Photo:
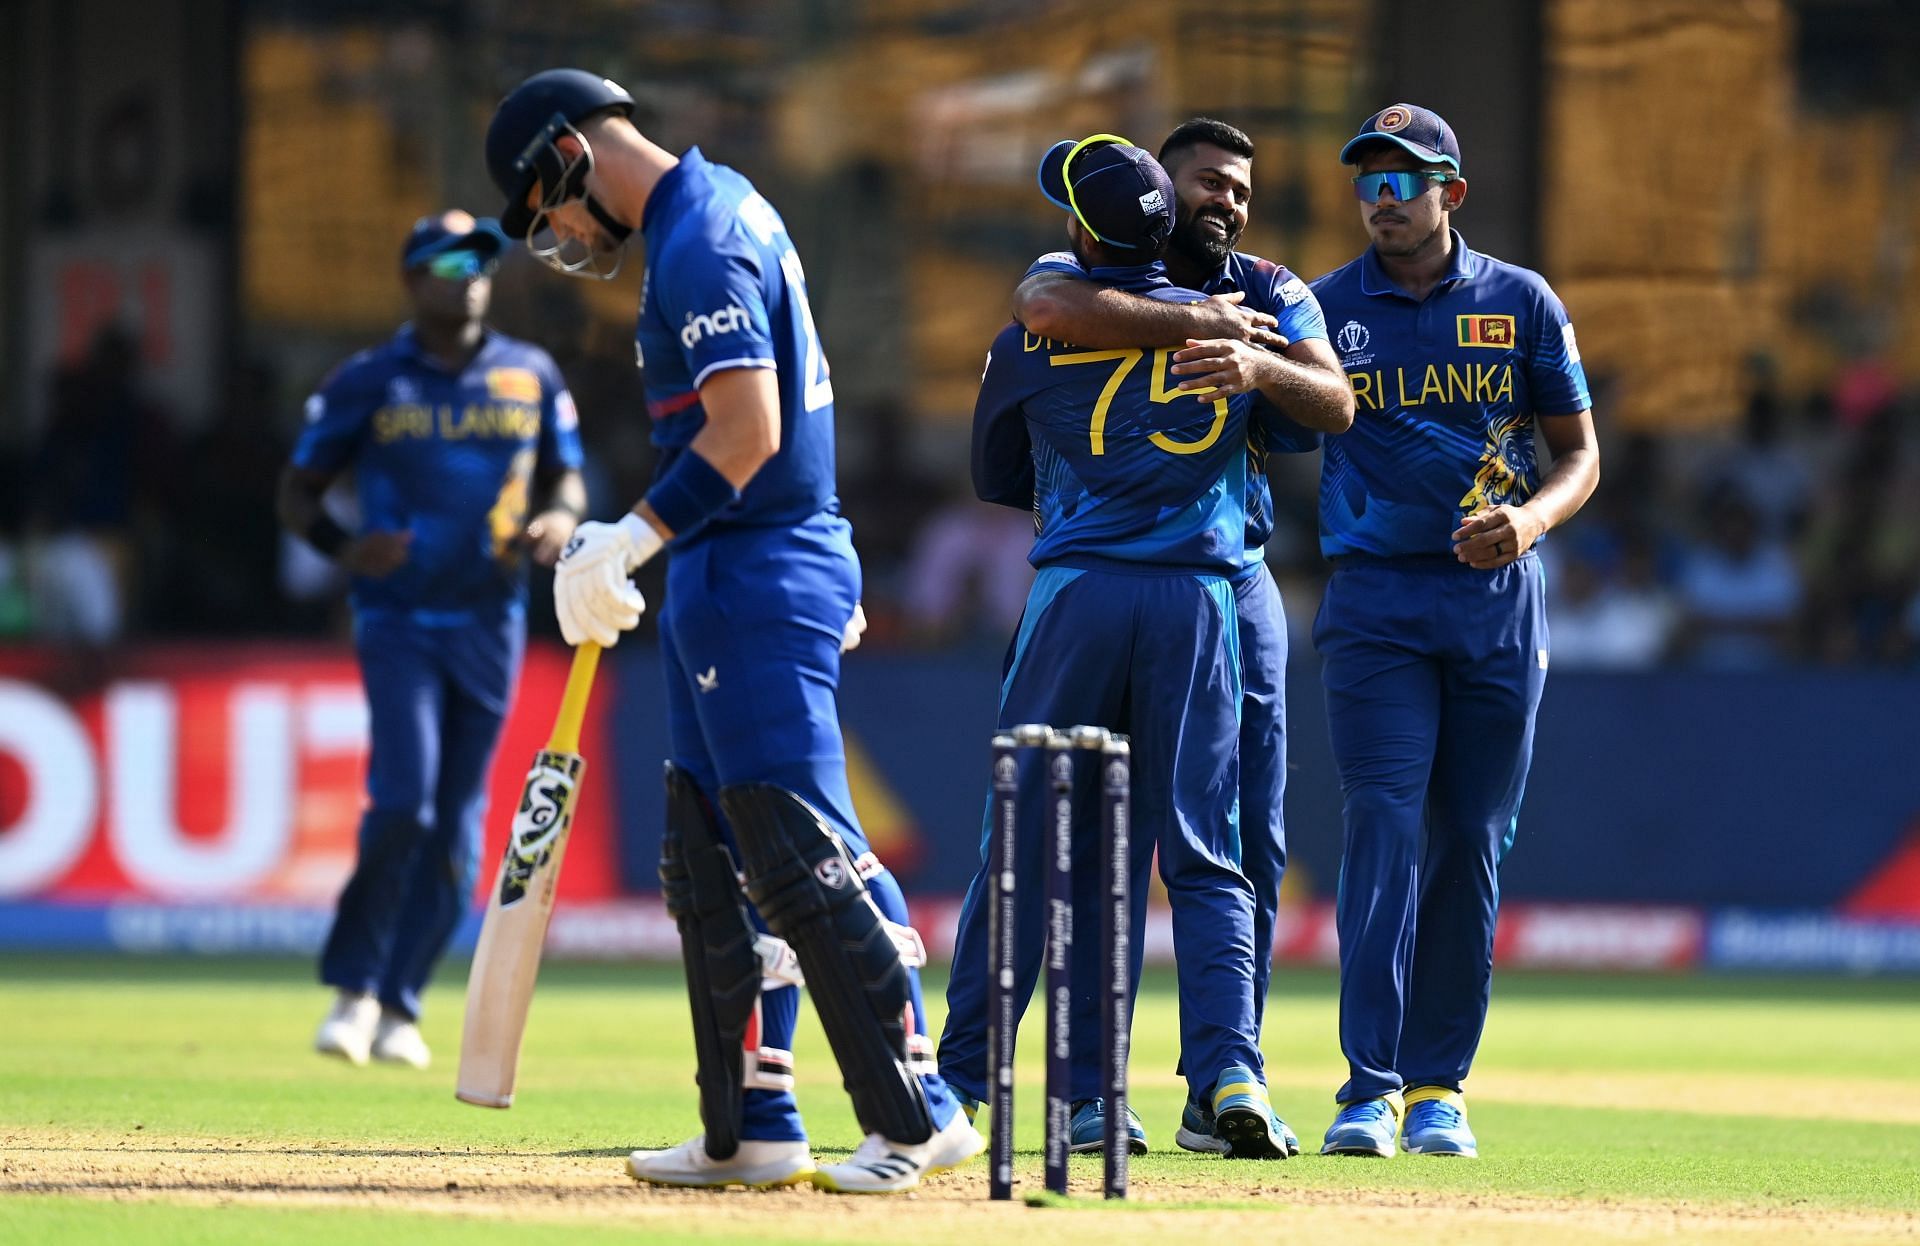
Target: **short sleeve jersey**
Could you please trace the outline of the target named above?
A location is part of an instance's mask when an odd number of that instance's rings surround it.
[[[1017,415],[1024,418],[1033,461],[1033,495],[1038,531],[1029,559],[1034,565],[1101,566],[1132,564],[1147,569],[1229,575],[1240,569],[1245,547],[1246,418],[1251,401],[1245,394],[1204,403],[1177,389],[1178,378],[1169,371],[1173,348],[1093,350],[1033,335],[1014,322],[993,343],[975,410],[976,472],[982,464],[981,439]],[[1158,264],[1135,268],[1095,269],[1090,278],[1154,298],[1194,302],[1204,296],[1168,285]]]
[[[1284,266],[1248,253],[1233,252],[1200,290],[1205,295],[1244,292],[1243,306],[1274,316],[1278,322],[1275,331],[1292,341],[1328,338],[1322,311],[1308,284]],[[1267,453],[1304,453],[1320,447],[1320,434],[1279,416],[1250,424],[1249,448],[1253,455],[1248,474],[1246,556],[1248,565],[1259,561],[1274,524],[1271,489],[1263,464]],[[1027,277],[1047,272],[1086,276],[1072,252],[1052,252],[1037,259],[1026,272]]]
[[[522,599],[526,588],[521,542],[535,469],[578,470],[582,458],[574,403],[552,358],[538,347],[489,330],[473,358],[456,373],[422,351],[409,325],[387,342],[342,363],[305,402],[306,422],[291,457],[294,466],[319,471],[353,470],[364,530],[405,530],[413,533],[405,564],[384,579],[355,578],[350,589],[356,610],[422,613],[471,611]]]
[[[1561,302],[1538,273],[1470,250],[1456,231],[1450,272],[1424,300],[1414,300],[1392,283],[1373,250],[1312,282],[1356,399],[1356,419],[1347,433],[1326,439],[1320,494],[1321,551],[1328,557],[1360,554],[1389,557],[1451,553],[1451,535],[1465,516],[1499,505],[1523,503],[1540,484],[1534,437],[1536,416],[1576,415],[1591,405],[1572,325]]]
[[[707,422],[698,389],[716,374],[729,369],[768,368],[778,372],[781,434],[779,449],[749,482],[741,497],[708,522],[719,525],[795,523],[821,511],[836,510],[833,394],[828,365],[812,318],[802,264],[778,212],[737,171],[708,161],[692,147],[652,190],[641,219],[648,260],[635,339],[655,445],[663,449],[659,470],[664,471]],[[675,538],[696,540],[705,525]]]

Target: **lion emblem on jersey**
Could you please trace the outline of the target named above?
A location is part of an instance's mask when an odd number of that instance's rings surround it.
[[[1496,421],[1488,430],[1486,444],[1470,489],[1458,502],[1461,513],[1468,515],[1497,506],[1523,501],[1533,490],[1528,478],[1531,473],[1532,459],[1530,442],[1523,444],[1520,435],[1531,432],[1531,418],[1523,415],[1509,415]]]

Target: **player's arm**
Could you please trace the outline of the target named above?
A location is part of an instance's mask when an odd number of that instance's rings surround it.
[[[539,507],[528,523],[525,530],[534,560],[543,566],[553,566],[587,510],[587,497],[583,477],[577,468],[550,466],[543,463],[535,478]]]
[[[1272,316],[1241,306],[1242,293],[1212,296],[1199,303],[1183,304],[1161,302],[1096,284],[1080,276],[1054,271],[1030,273],[1016,289],[1013,316],[1033,334],[1095,348],[1148,348],[1191,339],[1247,339],[1256,329],[1271,328],[1276,322]]]
[[[1496,569],[1524,554],[1542,534],[1575,514],[1596,489],[1599,477],[1599,451],[1592,421],[1591,399],[1570,319],[1556,295],[1542,281],[1538,287],[1524,359],[1529,390],[1533,396],[1537,436],[1544,441],[1553,460],[1538,489],[1523,505],[1502,505],[1467,517],[1453,535],[1458,560],[1480,569]]]
[[[1035,484],[1031,442],[1024,412],[1006,377],[1004,368],[996,366],[994,353],[990,353],[975,406],[972,428],[971,474],[976,495],[984,501],[1026,511],[1033,507]]]
[[[570,392],[551,358],[540,359],[543,397],[537,459],[533,482],[536,504],[524,532],[534,560],[543,566],[553,566],[586,513],[587,494],[580,470],[583,460],[577,410]]]
[[[1468,516],[1453,534],[1456,558],[1478,569],[1490,570],[1509,564],[1530,549],[1539,537],[1575,514],[1596,489],[1599,477],[1599,451],[1589,408],[1572,415],[1536,415],[1536,426],[1553,459],[1537,491],[1522,505],[1502,505]]]
[[[1304,428],[1323,433],[1342,433],[1353,423],[1355,404],[1350,385],[1328,343],[1323,338],[1288,342],[1280,352],[1229,338],[1206,341],[1189,339],[1186,347],[1172,356],[1172,372],[1180,378],[1180,389],[1202,391],[1195,396],[1205,402],[1221,396],[1257,391],[1280,413]]]
[[[338,525],[325,510],[322,497],[338,473],[289,464],[283,471],[277,488],[276,513],[282,526],[324,555],[333,558],[352,575],[382,579],[406,563],[412,531],[370,531],[354,537]]]

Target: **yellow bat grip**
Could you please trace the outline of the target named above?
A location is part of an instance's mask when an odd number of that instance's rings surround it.
[[[548,751],[560,753],[577,753],[584,716],[601,651],[600,646],[587,641],[576,648],[560,707],[547,747]]]

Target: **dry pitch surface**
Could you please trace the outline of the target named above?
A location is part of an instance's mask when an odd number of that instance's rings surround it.
[[[1283,1164],[1238,1164],[1166,1151],[1180,1091],[1151,1036],[1136,1056],[1135,1094],[1156,1134],[1156,1154],[1136,1163],[1133,1197],[1124,1208],[1097,1202],[1098,1159],[1076,1160],[1077,1201],[1069,1208],[989,1203],[981,1160],[904,1197],[852,1199],[810,1190],[701,1192],[640,1188],[623,1174],[626,1147],[671,1143],[692,1120],[670,973],[649,972],[637,990],[658,1036],[634,1059],[633,990],[607,991],[606,970],[559,970],[543,997],[543,1025],[531,1035],[521,1106],[508,1113],[476,1112],[441,1097],[450,1071],[349,1070],[298,1051],[316,997],[290,965],[286,985],[255,965],[229,987],[198,965],[173,982],[143,971],[137,984],[92,966],[61,980],[40,969],[0,981],[9,997],[36,994],[35,1020],[0,1037],[15,1078],[0,1094],[0,1242],[88,1240],[116,1204],[136,1230],[159,1203],[186,1215],[188,1241],[230,1209],[267,1208],[310,1216],[315,1234],[346,1213],[463,1232],[510,1222],[518,1240],[581,1240],[978,1243],[1017,1236],[1021,1243],[1164,1238],[1363,1242],[1920,1241],[1920,1102],[1911,1061],[1878,1063],[1920,1036],[1920,1008],[1870,988],[1864,998],[1690,1000],[1668,981],[1639,996],[1610,983],[1597,993],[1521,986],[1497,1010],[1473,1096],[1487,1157],[1481,1161],[1300,1159]],[[1312,1021],[1268,1045],[1279,1102],[1310,1144],[1324,1126],[1337,1057],[1308,1053],[1330,1006],[1325,978],[1292,977],[1278,1006]],[[246,1000],[273,1021],[210,1051],[200,1019],[244,1013]],[[803,1029],[804,1103],[832,1103],[817,1032]],[[1542,1140],[1581,1130],[1627,1153],[1583,1170],[1581,1148],[1552,1154]],[[847,1128],[823,1105],[812,1118],[822,1161],[844,1154]],[[1855,1135],[1872,1139],[1859,1154],[1807,1169],[1791,1157]],[[450,1064],[457,1017],[444,1001],[429,1034]],[[1770,1041],[1742,1039],[1757,1010],[1784,1010]],[[79,1237],[34,1216],[81,1201]],[[1648,1067],[1625,1037],[1639,1028],[1674,1067]],[[1023,1137],[1022,1191],[1038,1189],[1037,1137]],[[1140,1024],[1171,1027],[1170,1002],[1154,994]],[[1573,1063],[1598,1039],[1615,1066],[1581,1070]],[[1801,1023],[1823,1056],[1795,1049]],[[1611,1043],[1593,1027],[1622,1012]]]

